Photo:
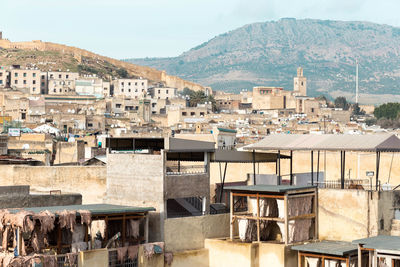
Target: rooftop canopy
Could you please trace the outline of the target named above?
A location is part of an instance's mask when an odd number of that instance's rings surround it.
[[[211,162],[229,162],[236,163],[269,162],[276,162],[279,156],[282,159],[287,159],[291,157],[283,155],[279,155],[276,153],[254,153],[246,151],[228,150],[222,150],[218,149],[211,156]]]
[[[291,247],[292,250],[300,251],[304,252],[315,253],[326,255],[339,256],[344,256],[357,253],[357,245],[350,242],[334,241],[321,241],[323,242],[318,242],[299,245]]]
[[[379,250],[383,250],[400,251],[400,236],[392,236],[381,235],[373,237],[356,240],[355,240],[351,243],[363,245],[364,248]]]
[[[273,193],[284,193],[292,191],[302,190],[309,189],[313,189],[316,187],[314,186],[300,186],[280,185],[248,185],[246,186],[233,186],[227,187],[224,189],[229,190],[235,192],[252,192]]]
[[[28,208],[14,209],[9,209],[9,213],[17,213],[22,210],[30,212],[39,213],[46,210],[54,214],[64,211],[64,210],[69,211],[74,211],[85,210],[89,211],[93,215],[105,215],[133,213],[145,213],[151,211],[155,211],[154,207],[137,207],[116,205],[106,204],[89,204],[85,205],[73,205],[61,206],[39,207]]]
[[[245,150],[312,150],[319,151],[317,150],[346,151],[362,151],[385,152],[400,152],[400,139],[392,134],[378,134],[356,135],[350,135],[346,134],[342,135],[327,134],[323,135],[309,134],[301,135],[303,134],[278,134],[274,135],[269,135],[259,142],[244,147]]]

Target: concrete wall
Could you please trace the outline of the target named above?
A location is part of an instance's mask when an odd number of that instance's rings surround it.
[[[206,196],[208,199],[210,195],[209,178],[208,174],[187,174],[185,175],[169,175],[165,176],[165,182],[166,186],[165,197],[167,199],[178,198],[182,198],[196,196]]]
[[[194,216],[190,217],[176,218],[166,219],[164,223],[164,228],[165,248],[167,252],[171,252],[188,250],[192,250],[204,248],[204,240],[207,238],[217,238],[229,236],[230,223],[229,214],[219,214],[217,215]]]
[[[319,205],[319,238],[322,240],[335,240],[350,241],[380,234],[389,234],[391,227],[391,221],[394,217],[394,208],[400,200],[400,193],[394,191],[372,192],[361,190],[319,189],[318,197]]]
[[[205,245],[209,252],[209,266],[212,267],[222,266],[237,267],[247,266],[256,267],[260,266],[287,267],[293,267],[297,266],[297,251],[291,251],[290,247],[283,244],[271,243],[250,243],[234,242],[227,240],[208,239],[205,241]]]
[[[249,243],[233,242],[224,240],[210,239],[206,239],[205,242],[205,246],[209,251],[209,266],[212,267],[254,267],[258,266],[258,243]]]
[[[74,162],[78,162],[85,159],[85,153],[84,142],[82,141],[77,141],[75,142],[57,142],[56,147],[56,157],[54,163],[55,164],[69,163]]]
[[[206,249],[201,249],[197,250],[191,250],[179,252],[174,252],[173,255],[173,261],[170,267],[185,267],[189,266],[202,267],[208,267],[209,265],[209,251]],[[166,264],[163,266],[167,266]]]
[[[163,240],[162,224],[164,219],[164,195],[163,169],[164,163],[163,155],[136,154],[130,153],[118,153],[114,154],[110,153],[107,157],[107,189],[106,202],[114,204],[127,205],[146,207],[154,207],[156,212],[151,212],[149,226],[149,237],[151,241],[159,241]]]
[[[99,166],[84,166],[86,167],[78,166],[29,166],[7,165],[0,165],[0,185],[30,185],[33,191],[48,192],[51,190],[60,190],[64,193],[78,193],[82,194],[82,200],[83,204],[96,203],[102,203],[105,195],[106,187],[106,168]]]

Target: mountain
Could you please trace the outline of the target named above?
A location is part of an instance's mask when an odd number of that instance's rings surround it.
[[[398,94],[400,87],[400,28],[367,22],[351,21],[353,22],[308,19],[300,20],[288,18],[269,22],[249,24],[237,29],[220,35],[176,57],[166,58],[155,58],[127,59],[126,61],[165,70],[170,73],[218,90],[237,91],[259,85],[272,86],[280,86],[291,91],[293,87],[293,78],[296,74],[296,69],[300,66],[304,68],[304,74],[308,79],[308,91],[310,96],[315,96],[323,94],[332,96],[345,95],[351,98],[355,90],[355,61],[359,61],[359,86],[361,95],[376,100],[376,94],[389,96]]]

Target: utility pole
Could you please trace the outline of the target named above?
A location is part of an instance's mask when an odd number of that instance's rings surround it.
[[[358,60],[356,60],[356,104],[358,104],[359,93],[359,89],[358,78],[359,80],[358,75]]]

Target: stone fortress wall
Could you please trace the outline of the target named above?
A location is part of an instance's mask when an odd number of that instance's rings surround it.
[[[175,76],[169,75],[164,71],[157,70],[146,66],[141,66],[96,54],[83,49],[65,45],[48,42],[43,42],[39,40],[36,40],[24,42],[12,42],[6,39],[0,39],[0,48],[9,49],[20,49],[44,51],[59,51],[63,53],[71,53],[80,63],[83,56],[106,61],[120,68],[125,68],[129,74],[145,78],[155,82],[163,82],[168,87],[178,88],[178,90],[182,90],[186,87],[192,90],[199,91],[206,90],[202,85],[193,82],[187,81]]]

